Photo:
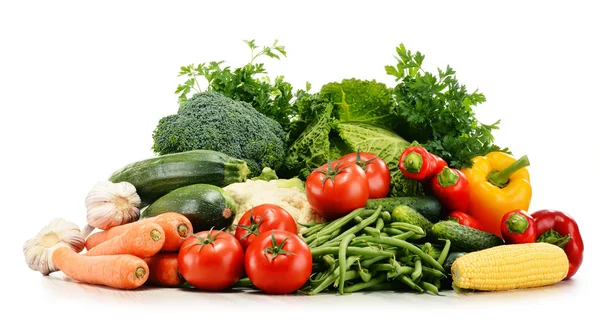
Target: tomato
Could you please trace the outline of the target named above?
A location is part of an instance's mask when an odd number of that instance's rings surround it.
[[[362,168],[356,164],[351,162],[346,162],[336,161],[322,166],[314,171],[307,177],[306,184],[306,192],[307,200],[312,208],[322,217],[329,220],[338,218],[358,208],[364,207],[369,197],[369,186],[366,174]]]
[[[235,232],[235,236],[240,242],[240,243],[245,250],[251,242],[258,236],[263,233],[273,230],[284,230],[292,233],[297,234],[297,224],[293,217],[283,208],[277,205],[271,204],[263,204],[252,208],[245,213],[240,219]]]
[[[265,292],[273,294],[286,294],[294,292],[303,286],[308,280],[311,274],[312,268],[312,254],[307,244],[298,235],[287,231],[279,230],[274,230],[269,233],[265,233],[260,235],[255,238],[246,251],[245,258],[245,269],[248,276],[254,285]]]
[[[384,161],[376,155],[371,153],[358,151],[360,152],[345,155],[338,160],[343,161],[353,162],[360,166],[366,173],[369,185],[369,198],[384,198],[389,194],[391,177],[390,171],[385,161]]]
[[[180,248],[178,256],[178,265],[179,271],[183,278],[193,286],[199,289],[209,291],[217,291],[229,288],[234,284],[242,277],[244,270],[244,251],[238,240],[232,235],[226,232],[220,231],[201,231],[187,238],[183,243]]]

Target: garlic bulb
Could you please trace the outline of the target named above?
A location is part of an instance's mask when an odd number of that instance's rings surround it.
[[[86,197],[87,220],[88,224],[83,230],[82,235],[85,238],[96,228],[104,230],[138,220],[140,213],[139,207],[141,202],[140,198],[136,192],[136,188],[131,184],[127,182],[113,183],[108,181],[104,181],[96,184]]]
[[[45,275],[60,270],[52,263],[52,254],[56,248],[67,246],[79,253],[83,250],[85,241],[81,234],[79,227],[75,224],[67,221],[61,218],[56,218],[46,226],[33,238],[26,241],[23,247],[26,262],[31,269],[38,271]]]

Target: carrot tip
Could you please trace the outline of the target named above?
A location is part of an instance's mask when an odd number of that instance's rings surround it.
[[[143,279],[146,274],[146,270],[142,267],[138,267],[135,272],[136,277],[139,279]]]
[[[177,228],[177,229],[179,236],[184,237],[188,236],[188,230],[187,225],[183,224],[180,224]]]
[[[162,236],[161,237],[161,233],[157,230],[155,229],[150,232],[150,237],[151,235],[152,240],[156,241],[160,240]]]

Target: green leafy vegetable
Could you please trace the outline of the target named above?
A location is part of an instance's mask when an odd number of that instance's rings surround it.
[[[190,95],[196,92],[218,92],[232,99],[243,101],[249,103],[259,112],[277,121],[287,131],[293,119],[297,114],[291,101],[294,97],[292,85],[285,81],[283,76],[276,76],[272,81],[268,76],[263,63],[255,63],[257,59],[264,56],[276,59],[286,56],[285,47],[278,44],[277,40],[270,46],[263,46],[261,50],[254,40],[245,40],[251,51],[251,59],[246,65],[234,69],[229,66],[223,67],[224,61],[195,64],[181,67],[179,75],[187,77],[186,81],[178,86],[175,93],[179,95],[180,103],[187,101]],[[203,90],[198,78],[206,80],[207,88]]]
[[[465,86],[460,84],[456,78],[454,70],[448,66],[445,70],[438,69],[437,75],[424,71],[422,65],[425,56],[419,52],[413,53],[401,44],[396,49],[397,55],[397,66],[386,66],[385,71],[396,78],[397,84],[394,90],[396,102],[394,113],[399,117],[398,125],[395,129],[398,134],[411,141],[416,140],[431,152],[440,156],[446,160],[450,166],[457,168],[470,167],[474,156],[483,155],[491,151],[500,150],[493,142],[492,130],[498,129],[499,121],[489,125],[482,124],[476,119],[473,107],[486,101],[485,95],[476,91],[468,92]],[[508,152],[506,148],[502,151]]]
[[[360,80],[354,79],[345,79],[340,83],[335,82],[324,85],[320,92],[322,96],[333,103],[336,109],[335,114],[340,121],[347,122],[362,122],[384,126],[389,128],[393,125],[394,121],[391,114],[394,103],[393,91],[384,84],[373,81]]]

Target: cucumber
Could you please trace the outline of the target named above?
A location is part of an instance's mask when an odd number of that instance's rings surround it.
[[[467,254],[466,252],[452,252],[450,253],[449,253],[443,265],[445,272],[450,273],[451,271],[451,267],[455,260],[460,257]]]
[[[393,197],[373,199],[368,200],[365,208],[374,210],[381,205],[382,207],[382,211],[387,211],[392,213],[395,208],[400,205],[408,206],[414,209],[430,221],[432,222],[436,222],[440,220],[442,216],[442,206],[438,199],[432,196],[424,196],[422,197]]]
[[[403,222],[415,225],[421,227],[426,233],[430,230],[433,225],[430,221],[414,209],[408,206],[404,205],[400,205],[395,207],[391,214],[392,222]]]
[[[431,228],[430,232],[432,237],[436,239],[448,239],[451,243],[451,251],[458,252],[470,252],[477,251],[505,244],[503,240],[497,236],[491,233],[479,230],[448,220],[444,220],[434,224]]]
[[[148,205],[168,193],[178,188],[190,185],[202,183],[223,187],[232,183],[243,182],[249,174],[249,170],[245,161],[231,157],[223,153],[209,150],[195,150],[185,152],[170,154],[152,158],[130,164],[115,172],[110,176],[109,181],[114,182],[129,182],[135,187],[142,202],[141,207]]]
[[[161,197],[143,211],[140,217],[145,218],[153,217],[168,212],[174,212],[182,214],[188,218],[192,224],[194,233],[210,229],[217,230],[227,228],[234,222],[236,208],[234,200],[221,188],[213,185],[203,184],[195,184],[176,189]]]

